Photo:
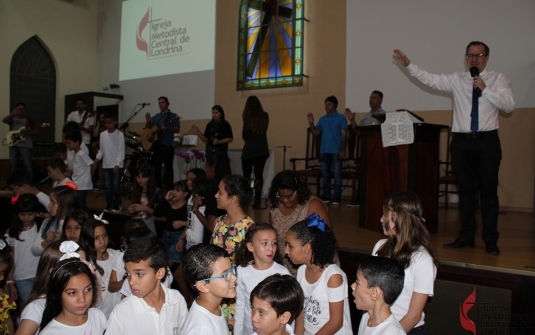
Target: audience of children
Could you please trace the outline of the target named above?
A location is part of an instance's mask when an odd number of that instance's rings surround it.
[[[6,233],[7,241],[0,239],[0,282],[5,281],[6,294],[0,289],[0,333],[15,334],[14,310],[18,306],[22,312],[16,334],[26,335],[43,334],[114,334],[141,333],[258,335],[263,334],[353,334],[349,313],[347,276],[335,262],[337,243],[330,225],[315,213],[292,225],[286,235],[285,253],[293,264],[300,266],[295,279],[282,264],[276,229],[268,223],[254,223],[245,210],[252,200],[252,190],[247,180],[241,176],[228,174],[228,157],[212,156],[206,171],[195,168],[187,172],[187,180],[176,182],[164,199],[155,184],[152,166],[142,162],[136,171],[129,212],[135,216],[123,225],[121,237],[125,253],[109,248],[108,223],[100,217],[90,218],[84,210],[86,192],[92,164],[102,160],[110,178],[107,210],[120,209],[120,192],[114,183],[124,161],[124,143],[122,149],[114,135],[125,138],[117,128],[117,118],[105,117],[106,130],[101,135],[101,150],[95,162],[89,162],[80,147],[79,132],[70,132],[66,137],[68,148],[73,150],[73,182],[69,178],[64,155],[58,146],[57,157],[48,162],[47,170],[54,187],[48,196],[40,192],[31,178],[18,170],[7,179],[16,215]],[[386,238],[377,242],[370,257],[360,261],[355,284],[351,285],[357,308],[364,312],[358,334],[411,334],[424,330],[424,307],[428,297],[432,296],[437,264],[423,221],[421,202],[415,194],[401,191],[386,198],[382,220]],[[162,239],[157,239],[153,216],[166,218]],[[36,215],[46,211],[42,203],[46,203],[50,214],[40,226],[35,220]],[[170,289],[174,277],[181,292]],[[62,245],[70,242],[67,260]],[[209,180],[220,181],[211,192]],[[113,152],[102,146],[107,140],[111,147]],[[202,243],[207,231],[210,244]],[[107,166],[107,157],[113,160],[113,166]],[[227,214],[217,216],[218,210]]]
[[[124,134],[117,129],[117,115],[107,114],[104,117],[104,125],[107,131],[100,132],[100,148],[93,163],[96,167],[98,162],[103,159],[102,165],[106,184],[106,198],[107,206],[105,210],[117,212],[121,211],[122,207],[121,192],[120,183],[124,168],[125,150],[125,143]]]
[[[132,204],[128,208],[128,213],[132,214],[134,218],[138,218],[143,219],[149,229],[156,235],[157,233],[154,220],[153,211],[155,207],[162,199],[162,195],[160,190],[156,185],[153,168],[149,163],[142,163],[137,167],[135,174],[135,182],[132,188],[131,199],[130,198]]]
[[[314,213],[291,227],[288,231],[286,237],[286,253],[293,264],[302,264],[299,268],[296,278],[302,287],[305,297],[303,314],[296,319],[295,332],[299,334],[313,335],[317,333],[328,334],[353,334],[352,330],[348,299],[348,287],[346,275],[334,262],[335,252],[337,248],[337,242],[333,232],[319,216]]]
[[[162,283],[168,274],[167,266],[166,248],[162,241],[153,236],[149,236],[134,240],[129,246],[124,255],[124,261],[129,282],[133,293],[116,305],[109,318],[106,333],[111,334],[179,334],[188,312],[185,300],[179,292],[168,288]]]
[[[291,274],[282,264],[282,259],[277,248],[277,232],[272,226],[266,223],[255,223],[250,226],[245,237],[241,242],[236,252],[236,265],[238,265],[237,292],[235,311],[234,335],[248,335],[253,333],[253,326],[251,320],[251,310],[250,295],[257,284],[267,277],[274,274]]]
[[[429,296],[433,296],[437,262],[431,246],[429,234],[423,222],[423,214],[421,202],[417,195],[411,192],[398,192],[386,198],[383,207],[383,215],[381,219],[384,234],[388,237],[377,242],[372,251],[372,255],[393,258],[402,264],[405,270],[404,288],[400,295],[391,307],[392,312],[407,333],[417,334],[424,330],[424,321],[425,315],[423,310]]]
[[[367,311],[362,316],[358,332],[359,335],[377,335],[381,334],[390,335],[404,335],[406,334],[402,326],[394,317],[389,307],[396,301],[402,290],[403,286],[405,273],[402,265],[394,259],[383,257],[368,257],[359,263],[356,282],[351,285],[357,309]]]

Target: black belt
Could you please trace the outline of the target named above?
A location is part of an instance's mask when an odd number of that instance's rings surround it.
[[[493,130],[491,131],[478,132],[462,133],[455,132],[451,134],[453,134],[455,138],[456,137],[464,139],[475,139],[487,137],[492,136],[497,136],[498,134],[498,130]]]

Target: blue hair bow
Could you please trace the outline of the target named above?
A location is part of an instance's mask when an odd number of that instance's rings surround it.
[[[307,223],[307,227],[316,227],[323,232],[325,232],[326,221],[320,218],[319,214],[318,216],[315,212],[305,218],[305,220]]]

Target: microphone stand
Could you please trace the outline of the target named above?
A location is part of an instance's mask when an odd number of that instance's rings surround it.
[[[140,108],[129,118],[128,119],[125,123],[123,123],[119,129],[119,130],[123,131],[127,130],[126,129],[129,125],[129,121],[135,117],[146,105],[147,104],[142,104]],[[135,106],[133,111],[134,111],[136,107]]]

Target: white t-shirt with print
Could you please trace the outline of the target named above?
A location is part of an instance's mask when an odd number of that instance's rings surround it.
[[[330,320],[329,303],[343,301],[343,324],[340,330],[334,334],[339,335],[349,335],[353,334],[352,329],[349,309],[348,296],[348,287],[346,274],[334,263],[324,269],[320,277],[316,282],[311,284],[307,282],[305,276],[306,264],[299,267],[296,279],[300,284],[303,290],[305,299],[303,313],[304,317],[305,335],[311,335],[315,334]],[[342,285],[336,288],[329,288],[327,284],[331,276],[339,273],[343,277],[343,281]]]
[[[32,254],[31,250],[33,245],[39,238],[39,233],[37,230],[37,224],[34,223],[33,227],[28,230],[20,232],[18,239],[7,236],[7,240],[9,244],[14,250],[14,277],[15,281],[33,278],[36,276],[36,272],[40,257]]]

